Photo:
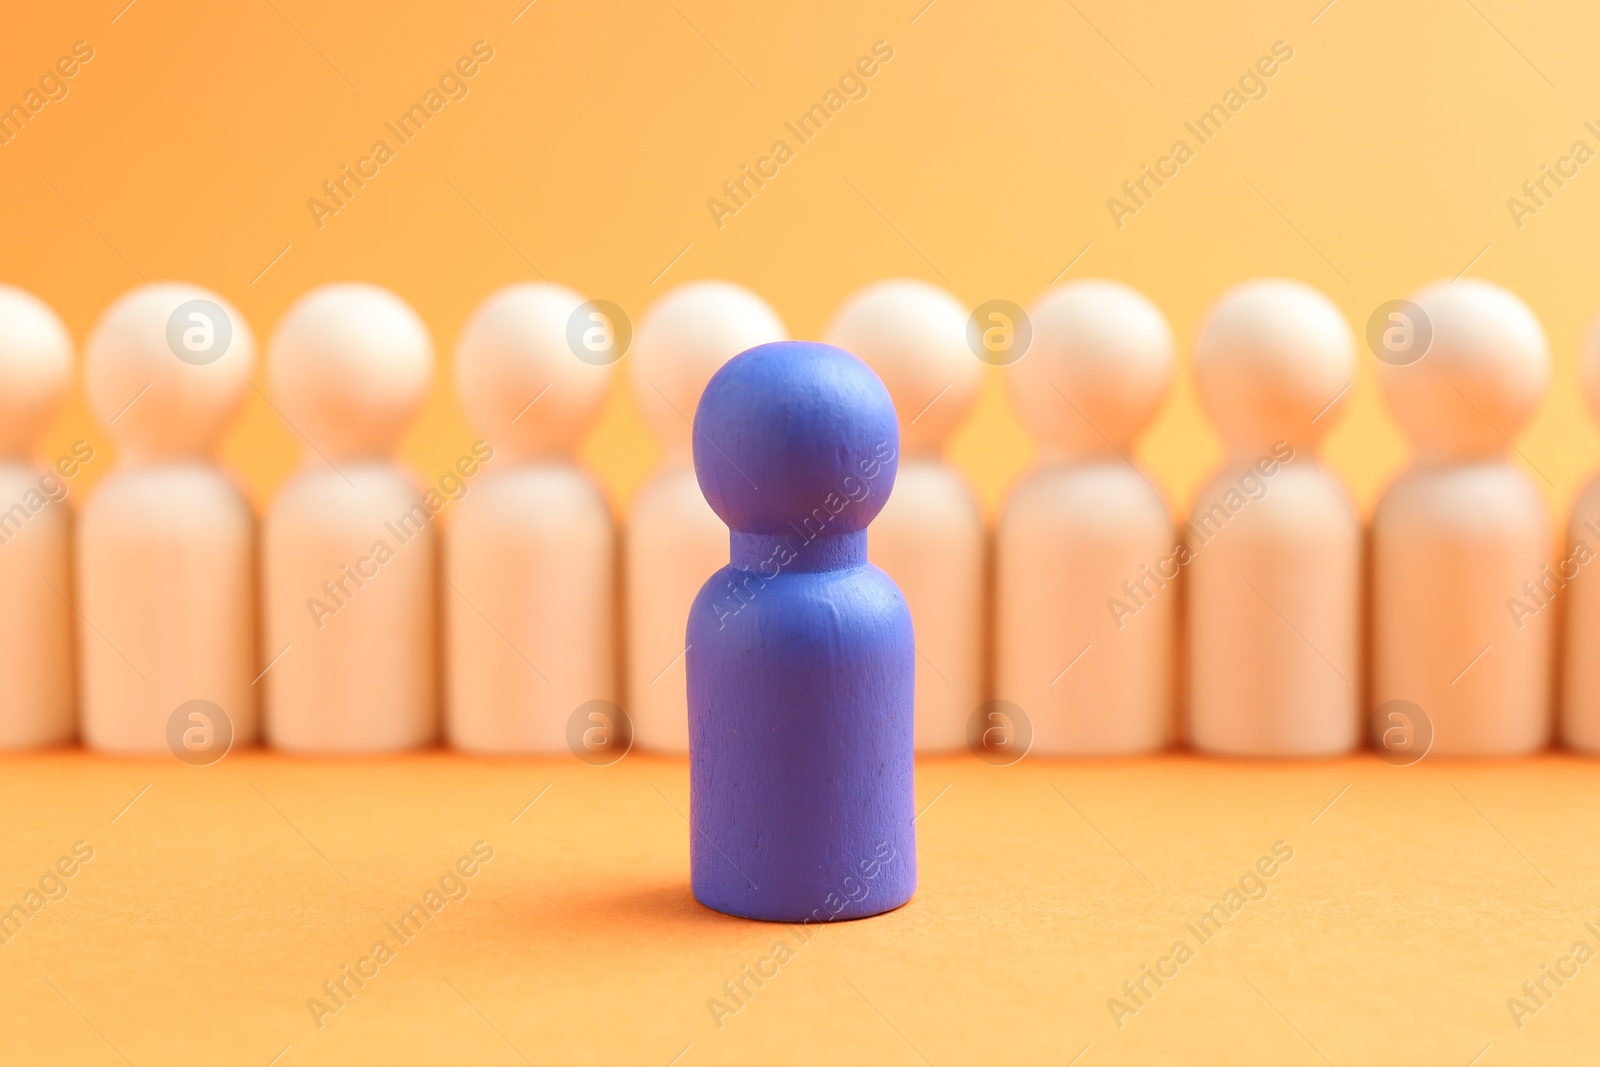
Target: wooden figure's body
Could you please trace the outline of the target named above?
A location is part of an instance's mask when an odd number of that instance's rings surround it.
[[[1140,294],[1120,284],[1087,280],[1047,292],[1031,311],[1034,341],[1022,360],[1006,370],[1012,399],[1041,446],[1040,466],[1019,485],[1003,511],[997,531],[995,624],[996,696],[1017,705],[1032,721],[1032,753],[1045,756],[1131,754],[1161,749],[1171,738],[1174,631],[1177,607],[1174,530],[1165,502],[1147,476],[1127,457],[1167,393],[1173,369],[1172,335],[1160,311]],[[1174,567],[1164,580],[1147,576]]]
[[[51,476],[28,461],[0,462],[0,602],[9,606],[0,615],[0,669],[12,681],[0,713],[0,749],[23,749],[70,741],[76,731],[73,676],[73,628],[76,620],[68,599],[73,589],[70,544],[73,521],[64,498],[45,495],[40,480]],[[42,500],[37,512],[29,505]]]
[[[1000,695],[1028,711],[1033,731],[1033,753],[1041,755],[1107,755],[1146,752],[1165,747],[1171,736],[1173,634],[1178,603],[1173,527],[1164,500],[1139,471],[1113,453],[1103,457],[1049,458],[1016,488],[1003,513],[997,535],[997,628],[995,643]],[[1135,583],[1137,602],[1113,580]],[[1127,610],[1107,606],[1113,600],[1128,606]]]
[[[664,449],[660,467],[636,497],[624,535],[624,586],[626,601],[626,704],[640,748],[680,754],[689,750],[683,621],[701,585],[726,559],[728,529],[707,505],[695,481],[691,458],[692,419],[706,384],[719,368],[741,351],[787,337],[783,322],[757,294],[727,282],[701,281],[679,287],[659,300],[640,322],[630,369],[630,383],[635,401]]]
[[[831,345],[784,341],[755,348],[726,365],[708,385],[696,417],[695,467],[708,501],[731,528],[731,561],[705,584],[688,615],[692,886],[698,900],[715,910],[750,918],[796,923],[858,918],[893,909],[909,899],[916,885],[913,761],[914,636],[908,606],[891,579],[867,560],[867,527],[894,485],[899,435],[889,394],[865,364]]]
[[[263,540],[265,663],[277,659],[267,672],[267,737],[274,747],[312,753],[389,751],[424,745],[436,736],[437,689],[434,640],[436,534],[421,493],[409,473],[383,460],[340,462],[338,470],[316,467],[302,470],[283,487],[266,518]]]
[[[396,441],[422,402],[432,378],[432,346],[425,327],[403,300],[373,285],[339,284],[313,290],[287,312],[271,343],[268,376],[278,408],[309,444],[304,466],[282,489],[265,518],[263,533],[264,644],[267,737],[275,747],[310,753],[378,752],[415,747],[433,740],[437,724],[435,507],[438,494],[426,494],[391,457]]]
[[[1487,755],[1529,752],[1549,743],[1550,656],[1555,612],[1540,612],[1520,621],[1507,608],[1508,595],[1523,595],[1523,581],[1540,577],[1549,560],[1549,535],[1542,502],[1530,479],[1506,462],[1417,465],[1400,476],[1385,493],[1373,517],[1374,587],[1373,624],[1377,655],[1374,700],[1406,699],[1421,707],[1433,721],[1435,755]]]
[[[0,676],[7,679],[5,700],[0,703],[0,749],[32,748],[69,741],[76,731],[73,674],[73,595],[70,544],[72,525],[66,480],[95,455],[88,443],[44,468],[32,460],[34,444],[60,404],[71,378],[72,342],[65,328],[50,307],[26,292],[0,284],[0,605]]]
[[[624,557],[627,605],[627,694],[639,746],[658,752],[683,753],[688,751],[687,693],[684,672],[685,636],[670,622],[683,619],[707,577],[727,562],[728,528],[707,505],[687,456],[687,442],[682,444],[682,461],[670,461],[643,487],[633,503],[625,535]]]
[[[1392,699],[1413,702],[1432,722],[1433,754],[1447,756],[1512,755],[1544,747],[1550,736],[1551,611],[1519,619],[1507,603],[1546,572],[1550,545],[1544,506],[1530,480],[1507,460],[1507,440],[1528,420],[1544,393],[1549,374],[1547,345],[1536,317],[1517,297],[1489,283],[1466,279],[1432,285],[1413,298],[1431,325],[1431,347],[1415,362],[1379,367],[1388,406],[1416,445],[1417,461],[1384,492],[1373,517],[1373,701],[1379,710]]]
[[[1319,292],[1298,282],[1259,279],[1228,293],[1210,313],[1197,345],[1196,369],[1204,406],[1229,447],[1229,457],[1198,496],[1185,531],[1189,554],[1187,614],[1189,737],[1198,750],[1237,756],[1315,756],[1347,752],[1360,740],[1361,529],[1352,505],[1338,479],[1318,464],[1313,450],[1354,378],[1354,340],[1339,310]]]
[[[142,286],[118,301],[104,315],[87,344],[85,378],[91,407],[119,445],[118,466],[92,491],[79,517],[76,535],[76,597],[81,612],[78,643],[82,733],[89,747],[117,753],[150,754],[168,750],[168,721],[179,706],[193,700],[208,700],[229,718],[232,745],[251,744],[257,736],[255,578],[255,519],[239,487],[213,464],[211,454],[241,403],[254,367],[254,341],[242,317],[218,296],[195,286],[165,283]],[[173,319],[192,344],[174,348]]]
[[[950,751],[964,745],[968,719],[982,701],[986,602],[984,528],[977,504],[962,477],[941,458],[941,449],[973,404],[984,367],[966,345],[968,311],[952,295],[921,281],[891,280],[869,286],[842,306],[828,332],[827,341],[856,355],[877,373],[893,397],[900,426],[902,455],[894,493],[871,525],[868,557],[890,575],[909,603],[917,632],[916,745],[918,752]]]
[[[250,683],[256,672],[254,517],[241,491],[229,477],[205,463],[167,463],[118,469],[96,487],[82,511],[77,529],[79,603],[87,623],[80,629],[84,739],[92,747],[106,751],[149,754],[166,750],[168,718],[184,702],[202,698],[225,710],[232,724],[234,744],[251,744],[257,735],[257,703]]]
[[[939,458],[906,455],[897,474],[895,492],[873,524],[869,536],[869,557],[889,575],[903,592],[915,621],[918,644],[917,675],[916,747],[920,753],[958,750],[965,744],[967,720],[982,701],[983,657],[985,646],[985,534],[977,504],[963,478]]]
[[[457,353],[456,384],[475,427],[489,439],[476,448],[483,472],[465,480],[447,530],[443,589],[447,658],[446,728],[453,747],[485,754],[565,752],[568,717],[586,701],[616,699],[615,541],[609,508],[595,484],[573,461],[573,448],[600,412],[613,368],[581,359],[568,347],[567,325],[584,301],[577,293],[553,285],[512,285],[489,298],[465,328]]]
[[[1198,497],[1187,532],[1193,558],[1188,567],[1189,732],[1194,748],[1219,754],[1249,756],[1313,756],[1349,752],[1360,740],[1361,529],[1343,487],[1309,452],[1286,449],[1241,455],[1225,465]]]
[[[447,533],[444,597],[448,648],[447,730],[453,747],[485,754],[565,752],[567,718],[580,705],[591,700],[616,701],[614,536],[609,508],[592,480],[570,463],[528,463],[487,473],[456,508]]]

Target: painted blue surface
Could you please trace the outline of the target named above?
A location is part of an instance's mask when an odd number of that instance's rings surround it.
[[[898,468],[899,428],[888,392],[868,366],[845,351],[815,342],[778,342],[751,349],[726,364],[707,386],[695,416],[694,463],[703,493],[731,530],[731,562],[705,583],[690,610],[687,638],[691,787],[691,867],[694,894],[707,907],[748,918],[793,922],[858,918],[894,909],[910,898],[916,885],[913,776],[914,638],[909,610],[893,580],[867,561],[866,526],[886,502]]]

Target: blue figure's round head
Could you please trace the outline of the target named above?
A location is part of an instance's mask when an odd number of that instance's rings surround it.
[[[704,391],[694,418],[693,458],[699,484],[711,507],[731,529],[745,533],[772,534],[790,531],[821,511],[830,534],[864,530],[886,502],[898,468],[899,430],[893,403],[885,386],[865,363],[842,349],[818,342],[785,341],[760,345],[735,357],[716,373]]]

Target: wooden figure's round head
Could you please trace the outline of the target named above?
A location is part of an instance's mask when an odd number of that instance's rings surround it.
[[[1033,340],[1021,359],[1007,371],[1010,394],[1025,423],[1039,439],[1076,453],[1126,452],[1153,417],[1168,393],[1175,364],[1172,332],[1160,310],[1142,294],[1122,284],[1089,279],[1064,285],[1044,293],[1029,311]]]
[[[736,533],[791,535],[813,527],[832,535],[864,530],[886,502],[898,468],[899,438],[894,404],[884,384],[865,363],[844,350],[820,342],[786,341],[761,345],[743,353],[717,371],[703,393],[695,415],[692,455],[699,484],[713,511]]]
[[[28,292],[0,284],[0,459],[14,459],[26,456],[60,404],[68,386],[72,370],[73,344],[62,322],[50,307]]]
[[[600,412],[611,381],[613,364],[588,362],[573,351],[570,340],[574,316],[583,314],[584,297],[559,285],[526,283],[508,286],[491,295],[472,315],[463,330],[456,349],[455,382],[470,421],[490,442],[516,456],[569,453]]]
[[[433,378],[433,349],[427,329],[409,305],[390,291],[363,282],[325,285],[303,296],[286,312],[269,345],[268,374],[271,391],[286,420],[331,461],[387,457],[421,406]]]
[[[1301,282],[1280,279],[1257,279],[1235,286],[1212,307],[1200,330],[1193,359],[1202,404],[1216,429],[1232,449],[1269,449],[1281,440],[1295,447],[1311,447],[1334,422],[1355,376],[1355,339],[1342,313],[1323,293]]]
[[[1463,278],[1453,283],[1438,282],[1411,297],[1431,338],[1422,356],[1402,366],[1380,361],[1379,376],[1390,411],[1412,440],[1419,455],[1431,459],[1467,459],[1499,455],[1530,418],[1544,396],[1550,374],[1547,338],[1534,314],[1517,296],[1492,283]]]
[[[909,455],[935,454],[969,411],[981,382],[983,365],[973,354],[966,339],[969,310],[949,292],[920,280],[896,279],[875,283],[858,292],[840,308],[827,332],[826,340],[863,360],[879,375],[892,396],[899,417],[902,449]]]
[[[699,281],[681,285],[655,303],[640,322],[634,340],[631,379],[635,400],[660,441],[672,452],[688,455],[691,423],[704,388],[715,372],[736,355],[755,346],[787,338],[786,328],[771,307],[755,293],[729,282]]]
[[[255,362],[255,338],[241,314],[220,295],[189,283],[164,282],[139,286],[113,303],[96,324],[85,345],[85,388],[90,407],[128,459],[138,462],[209,456],[235,416],[249,386]]]

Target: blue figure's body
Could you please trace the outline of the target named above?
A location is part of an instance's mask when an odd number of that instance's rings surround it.
[[[909,610],[893,580],[867,561],[867,525],[887,500],[897,469],[899,429],[888,391],[865,364],[839,349],[812,342],[780,342],[754,348],[726,364],[706,387],[695,418],[694,461],[705,498],[731,529],[731,562],[705,584],[690,611],[687,660],[691,773],[691,864],[694,895],[705,905],[733,915],[788,922],[857,918],[897,908],[911,897],[916,885],[913,778],[914,641]]]

